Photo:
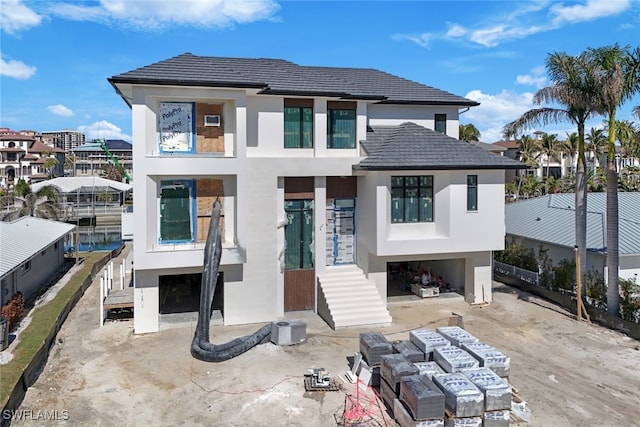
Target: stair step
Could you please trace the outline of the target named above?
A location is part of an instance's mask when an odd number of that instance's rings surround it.
[[[387,313],[386,309],[382,307],[365,306],[363,307],[331,307],[331,313],[334,318],[341,318],[345,316],[350,317],[359,317],[373,315],[382,315]]]
[[[347,327],[352,326],[375,325],[387,325],[393,322],[391,318],[383,318],[378,316],[376,317],[365,317],[358,319],[350,319],[346,320],[340,319],[334,319],[334,328]]]

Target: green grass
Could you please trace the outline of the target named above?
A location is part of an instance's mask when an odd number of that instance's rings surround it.
[[[57,294],[52,300],[42,307],[38,307],[33,310],[31,323],[20,333],[18,343],[13,351],[13,358],[8,364],[0,365],[0,401],[3,408],[5,406],[10,395],[22,374],[53,329],[57,319],[67,303],[81,286],[84,281],[91,273],[93,266],[105,256],[107,252],[95,252],[85,256],[82,267]]]

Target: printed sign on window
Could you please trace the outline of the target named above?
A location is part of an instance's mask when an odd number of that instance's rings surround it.
[[[160,142],[160,151],[179,152],[188,152],[192,151],[192,116],[193,104],[187,103],[168,102],[160,104]]]

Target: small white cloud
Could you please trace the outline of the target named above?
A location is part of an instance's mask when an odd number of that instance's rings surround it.
[[[516,83],[525,85],[529,85],[534,86],[539,89],[545,86],[547,78],[543,74],[545,70],[544,66],[539,66],[531,69],[531,74],[519,75],[516,78]]]
[[[396,34],[392,35],[392,39],[397,41],[404,40],[408,40],[413,42],[417,44],[422,47],[428,47],[430,42],[432,39],[432,35],[429,33],[423,33],[418,35],[404,34]]]
[[[28,29],[32,27],[37,26],[41,23],[42,17],[28,7],[23,4],[21,0],[1,0],[0,11],[0,29],[9,34],[15,34],[20,31]]]
[[[20,61],[14,60],[5,61],[2,59],[0,59],[0,75],[13,78],[20,80],[24,80],[28,79],[33,76],[36,72],[36,67],[27,65]]]
[[[505,25],[499,25],[493,27],[472,31],[470,36],[470,40],[483,46],[488,47],[493,47],[504,41],[516,40],[547,30],[543,27],[539,26],[520,27],[516,26],[509,27]]]
[[[482,140],[486,142],[494,142],[502,139],[502,127],[506,124],[516,119],[525,112],[533,108],[532,98],[533,94],[529,92],[519,93],[504,90],[497,94],[493,95],[484,93],[480,90],[472,90],[465,95],[466,98],[479,102],[481,106],[473,107],[464,114],[464,120],[473,123],[480,131],[482,136]]]
[[[446,33],[445,37],[450,38],[460,37],[466,35],[468,32],[465,28],[460,25],[456,24],[449,23],[449,28]]]
[[[74,116],[74,115],[73,111],[63,105],[59,104],[55,105],[51,105],[47,107],[48,111],[55,115],[63,117],[70,117]]]
[[[114,22],[123,24],[139,30],[160,30],[174,26],[187,26],[209,28],[221,28],[237,24],[271,19],[279,9],[279,5],[273,0],[190,0],[187,8],[183,2],[171,1],[140,1],[118,0],[102,0],[99,6],[82,6],[70,3],[58,3],[49,8],[52,14],[79,21],[106,22]]]
[[[132,140],[131,136],[123,133],[121,128],[105,120],[101,120],[88,125],[84,125],[78,126],[77,130],[78,130],[84,133],[87,141],[90,141],[94,139],[120,139],[131,142]]]
[[[631,6],[631,0],[587,0],[586,4],[577,4],[569,6],[565,6],[561,3],[554,4],[550,9],[551,14],[555,16],[552,21],[556,24],[560,24],[566,22],[573,23],[578,22],[591,21],[598,18],[616,15],[625,11]]]

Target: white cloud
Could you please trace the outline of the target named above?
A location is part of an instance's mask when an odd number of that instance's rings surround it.
[[[22,0],[0,0],[0,29],[9,34],[14,34],[20,31],[25,30],[38,25],[41,23],[42,17],[22,3]]]
[[[448,23],[449,27],[449,28],[446,33],[445,37],[460,37],[467,34],[468,32],[463,26],[456,24]]]
[[[423,33],[418,35],[404,34],[395,34],[390,37],[394,40],[408,40],[413,42],[417,44],[422,47],[428,47],[430,42],[432,39],[432,34],[428,33]]]
[[[544,27],[538,26],[523,27],[502,25],[477,30],[470,32],[470,40],[485,47],[493,47],[504,41],[521,39],[527,36],[535,34],[546,30]]]
[[[529,92],[521,93],[517,93],[504,90],[497,94],[486,94],[481,91],[476,89],[469,92],[464,97],[479,102],[481,106],[473,107],[461,116],[462,121],[473,123],[475,127],[479,129],[481,133],[481,141],[491,143],[502,139],[502,127],[506,124],[514,120],[527,111],[533,108],[532,98],[533,94]]]
[[[131,142],[132,138],[131,136],[123,133],[121,128],[105,120],[101,120],[88,125],[84,125],[78,126],[78,130],[84,133],[87,141],[90,141],[94,139],[120,139]]]
[[[558,3],[551,6],[550,10],[551,14],[555,16],[552,21],[556,24],[560,24],[566,22],[573,23],[578,22],[591,21],[600,18],[618,14],[628,9],[631,4],[631,0],[587,0],[586,4],[577,4],[565,7],[563,3]]]
[[[516,76],[516,83],[525,85],[529,85],[534,86],[539,89],[545,86],[546,82],[546,78],[543,74],[545,70],[544,66],[539,66],[532,69],[530,74],[520,75]]]
[[[20,61],[14,60],[5,61],[0,58],[0,75],[13,78],[20,80],[24,80],[28,79],[33,76],[36,72],[36,67],[27,65]]]
[[[187,3],[176,1],[158,1],[101,0],[100,5],[90,7],[77,5],[70,3],[58,3],[51,6],[49,10],[53,14],[69,19],[81,21],[116,22],[141,30],[161,30],[171,26],[189,26],[209,28],[222,28],[238,23],[243,23],[271,19],[280,7],[274,0],[191,0]]]
[[[63,105],[59,104],[55,105],[51,105],[47,107],[48,111],[53,114],[58,116],[65,117],[70,117],[74,116],[74,115],[73,111]]]

